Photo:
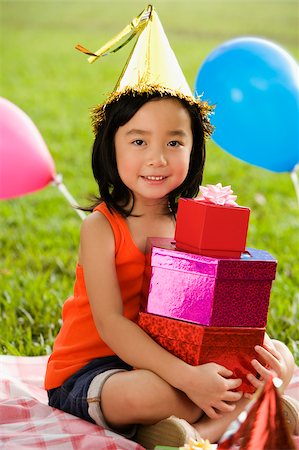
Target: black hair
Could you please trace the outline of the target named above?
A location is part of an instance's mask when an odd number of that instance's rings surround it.
[[[126,124],[145,103],[151,100],[161,98],[175,98],[185,107],[189,114],[191,121],[191,126],[193,137],[193,144],[190,157],[189,169],[186,177],[182,184],[168,194],[168,199],[170,210],[175,214],[177,210],[177,203],[179,197],[191,198],[197,195],[202,179],[205,160],[205,138],[201,115],[198,106],[189,104],[186,100],[175,97],[168,94],[162,95],[158,92],[150,93],[140,93],[134,96],[131,94],[121,96],[118,101],[107,104],[104,111],[105,115],[105,119],[99,125],[93,146],[92,155],[92,168],[95,180],[98,184],[100,197],[95,197],[95,203],[87,208],[81,208],[87,211],[92,211],[100,202],[105,202],[110,211],[115,210],[125,217],[130,215],[134,206],[134,194],[122,181],[119,175],[116,162],[116,156],[114,140],[118,128]],[[128,210],[128,205],[132,206]]]

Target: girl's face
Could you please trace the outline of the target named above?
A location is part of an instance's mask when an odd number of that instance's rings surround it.
[[[167,197],[169,193],[182,184],[187,175],[193,142],[193,138],[189,113],[177,99],[169,98],[163,98],[145,103],[127,123],[119,128],[115,135],[115,146],[117,167],[119,175],[125,185],[134,193],[136,201],[142,200],[159,200]]]

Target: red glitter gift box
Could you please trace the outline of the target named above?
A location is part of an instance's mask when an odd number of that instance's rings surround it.
[[[210,327],[207,327],[192,323],[168,318],[146,313],[139,313],[138,325],[159,344],[171,353],[193,366],[213,362],[220,364],[233,372],[233,377],[242,378],[242,385],[237,389],[242,391],[251,393],[255,390],[246,378],[246,374],[251,373],[256,374],[251,364],[251,360],[258,356],[254,349],[254,345],[263,345],[265,329],[261,328]]]
[[[246,207],[226,205],[219,205],[193,199],[187,199],[183,198],[179,199],[176,226],[175,235],[176,247],[180,250],[213,257],[228,257],[239,258],[244,251],[245,251],[250,209]]]
[[[175,248],[175,242],[167,238],[148,238],[147,260],[144,278],[143,301],[143,311],[163,316],[197,323],[201,325],[234,327],[265,327],[266,323],[272,282],[275,277],[277,262],[269,253],[261,250],[251,249],[239,259],[225,258],[215,258],[179,251]]]

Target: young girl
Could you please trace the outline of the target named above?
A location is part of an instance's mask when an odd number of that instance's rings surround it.
[[[212,131],[207,118],[207,110],[168,93],[153,92],[134,94],[129,91],[115,101],[107,104],[99,122],[92,157],[93,173],[99,186],[100,198],[82,226],[74,295],[63,306],[63,323],[48,364],[45,383],[50,405],[135,439],[147,448],[153,448],[156,444],[182,446],[188,438],[201,436],[215,443],[230,423],[245,406],[249,400],[234,390],[241,384],[241,380],[232,378],[232,371],[213,362],[196,367],[191,366],[169,353],[152,340],[136,323],[141,299],[142,280],[145,263],[145,244],[148,236],[173,237],[178,196],[191,197],[196,196],[201,182],[205,156],[205,137]],[[263,365],[256,360],[251,362],[260,379],[248,374],[249,380],[256,388],[274,372],[287,385],[293,372],[294,361],[287,347],[268,338],[263,347],[256,346],[257,355],[264,361]]]
[[[196,197],[201,183],[205,157],[205,138],[213,132],[209,120],[211,109],[207,103],[194,98],[172,50],[154,8],[150,4],[141,14],[131,21],[127,27],[94,54],[80,45],[79,49],[90,56],[90,62],[107,53],[121,48],[136,35],[137,41],[113,92],[104,103],[94,110],[94,128],[96,137],[93,148],[92,165],[94,176],[98,184],[100,197],[85,220],[82,227],[74,295],[64,303],[62,316],[63,322],[47,367],[45,386],[48,391],[50,405],[133,438],[150,450],[155,444],[182,446],[189,437],[203,436],[215,443],[249,400],[234,390],[241,384],[241,380],[232,378],[232,372],[226,368],[214,363],[193,367],[169,353],[152,340],[136,323],[140,306],[145,258],[146,237],[174,237],[178,197]],[[272,343],[269,339],[264,347],[256,347],[257,355],[264,361],[264,365],[255,360],[251,363],[261,379],[248,375],[249,380],[256,388],[274,372],[287,384],[293,372],[293,357],[282,343]]]

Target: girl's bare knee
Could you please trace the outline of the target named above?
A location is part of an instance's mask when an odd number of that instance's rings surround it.
[[[114,427],[118,427],[132,423],[129,416],[130,407],[128,404],[129,397],[128,392],[126,388],[125,383],[123,384],[121,375],[123,373],[118,373],[108,378],[104,384],[100,396],[100,404],[102,413],[106,421],[110,426]]]
[[[139,371],[126,372],[122,372],[111,376],[105,383],[102,389],[101,396],[101,404],[102,412],[108,424],[115,427],[138,423],[142,423],[149,417],[151,417],[151,405],[153,402],[153,398],[149,400],[149,388],[146,374],[138,370]]]
[[[185,394],[175,389],[155,374],[146,370],[138,370],[131,372],[124,372],[113,375],[106,382],[103,388],[101,399],[102,411],[106,420],[110,425],[119,426],[137,423],[149,424],[154,423],[171,415],[176,415],[192,423],[196,422],[200,415],[200,411],[198,407],[191,402]]]
[[[276,340],[271,340],[274,345],[276,350],[280,355],[284,361],[285,365],[285,373],[283,379],[283,383],[282,392],[287,387],[293,375],[295,367],[295,361],[293,356],[291,352],[287,346],[283,342]]]

